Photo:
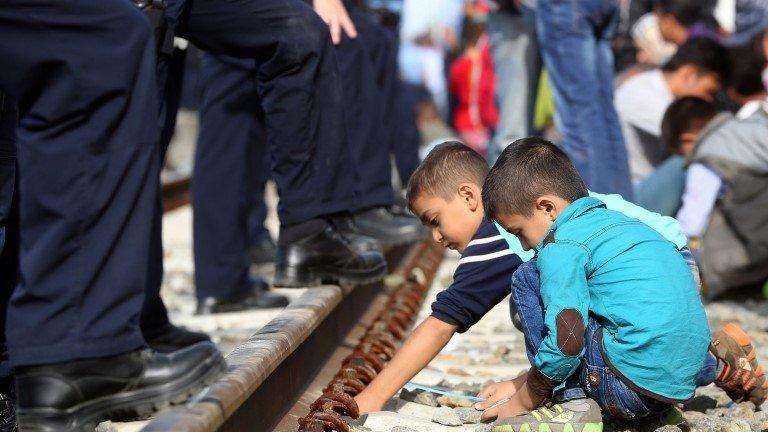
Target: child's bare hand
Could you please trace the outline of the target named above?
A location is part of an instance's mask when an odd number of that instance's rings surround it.
[[[514,395],[523,384],[525,381],[525,375],[521,375],[521,376],[509,381],[504,381],[488,385],[477,395],[485,400],[474,405],[477,410],[485,410],[503,399],[507,399]]]
[[[483,421],[487,421],[498,418],[499,419],[517,416],[527,412],[528,410],[520,404],[520,402],[513,396],[512,398],[506,401],[490,407],[488,409],[484,410],[481,417]]]

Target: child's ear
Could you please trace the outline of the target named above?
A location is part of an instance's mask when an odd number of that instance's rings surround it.
[[[470,183],[461,183],[458,188],[458,194],[460,199],[465,202],[471,211],[476,211],[480,207],[481,203],[480,189],[477,185]]]
[[[536,208],[544,213],[553,221],[557,218],[558,212],[558,208],[553,200],[546,196],[541,196],[536,201]]]

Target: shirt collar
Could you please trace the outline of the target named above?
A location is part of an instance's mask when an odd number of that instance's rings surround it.
[[[601,207],[605,208],[605,204],[601,201],[599,199],[587,196],[579,199],[571,203],[554,221],[545,235],[535,248],[538,253],[542,248],[554,240],[554,234],[557,229],[564,224],[572,219],[576,218],[589,211],[595,208]]]

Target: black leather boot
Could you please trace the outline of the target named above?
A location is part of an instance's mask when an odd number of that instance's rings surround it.
[[[274,241],[269,237],[266,236],[261,238],[250,248],[249,253],[253,264],[266,264],[274,262],[276,257],[277,247]]]
[[[403,215],[394,214],[385,207],[377,207],[372,209],[366,210],[355,214],[354,217],[355,224],[358,228],[360,233],[373,238],[377,240],[386,248],[415,242],[424,236],[419,220],[414,217]]]
[[[350,240],[331,223],[328,223],[322,231],[310,234],[300,239],[278,246],[275,279],[273,285],[277,287],[300,287],[317,286],[324,283],[335,284],[341,283],[362,284],[377,282],[387,274],[387,264],[382,253],[378,251],[358,252]]]
[[[17,417],[21,430],[40,432],[69,432],[92,431],[101,420],[132,420],[146,418],[155,412],[171,405],[181,404],[215,380],[227,368],[224,359],[212,343],[202,342],[171,354],[155,353],[148,349],[139,350],[111,357],[88,359],[56,364],[20,368],[16,371]]]
[[[143,335],[148,346],[156,352],[165,353],[170,353],[201,342],[210,342],[211,340],[207,333],[191,331],[183,327],[176,326],[170,323],[166,325],[160,328],[143,331]]]
[[[253,309],[282,308],[288,305],[289,301],[286,296],[274,293],[270,291],[267,282],[260,278],[254,278],[252,284],[252,289],[238,296],[229,298],[215,297],[206,297],[198,300],[196,313],[201,315],[210,314],[239,311]]]
[[[7,383],[3,378],[3,385],[0,385],[0,432],[18,432],[18,427],[15,414],[16,405],[15,400],[15,394],[9,379]]]
[[[349,240],[354,251],[358,253],[371,252],[371,251],[381,253],[383,254],[383,249],[379,241],[371,237],[361,234],[359,229],[355,224],[354,219],[348,215],[346,216],[336,216],[332,218],[331,222],[343,236]]]

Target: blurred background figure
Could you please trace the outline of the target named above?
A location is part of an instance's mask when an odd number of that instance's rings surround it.
[[[496,79],[491,58],[490,45],[486,31],[487,27],[488,8],[476,5],[469,5],[462,36],[462,52],[451,64],[449,74],[449,89],[454,102],[453,113],[453,125],[463,142],[485,156],[490,138],[498,122],[499,116],[494,97]]]

